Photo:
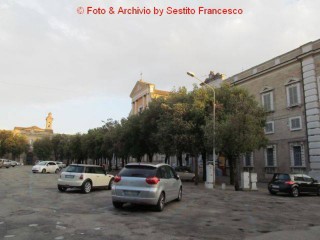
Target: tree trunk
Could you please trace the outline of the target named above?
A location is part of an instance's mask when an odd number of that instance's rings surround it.
[[[195,182],[194,180],[195,185],[198,185],[199,179],[198,165],[198,161],[197,157],[191,157],[195,160],[194,161],[195,165],[194,163],[195,169]]]
[[[165,163],[168,164],[169,155],[167,154],[165,154]]]
[[[202,155],[203,167],[203,180],[205,183],[206,179],[206,164],[207,166],[206,157],[207,156],[206,151],[204,151],[200,154]]]
[[[177,157],[179,165],[180,166],[182,166],[182,153],[178,153]]]
[[[234,185],[235,191],[239,191],[240,190],[239,181],[239,174],[238,167],[237,158],[235,158],[229,159],[228,157],[230,169],[230,184]]]
[[[151,153],[149,154],[148,155],[148,161],[151,162],[153,161],[153,154]]]

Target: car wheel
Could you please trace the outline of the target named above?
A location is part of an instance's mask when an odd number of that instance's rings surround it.
[[[299,189],[297,187],[293,187],[295,188],[292,188],[291,193],[292,196],[294,197],[298,197],[299,195]]]
[[[180,187],[178,195],[178,198],[175,200],[180,201],[182,200],[182,187]]]
[[[118,209],[122,208],[123,204],[122,202],[117,202],[113,201],[113,206],[117,209]]]
[[[111,190],[112,188],[113,182],[114,184],[114,179],[112,178],[109,183],[108,188],[108,190]]]
[[[86,181],[83,185],[83,189],[82,189],[84,193],[90,193],[91,189],[92,189],[92,185],[90,181]]]
[[[165,195],[163,191],[160,195],[158,202],[156,206],[156,210],[160,212],[164,209],[165,201]]]
[[[46,169],[44,169],[43,168],[42,173],[46,173]]]
[[[55,172],[56,174],[59,173],[60,169],[56,169]]]
[[[277,192],[270,190],[269,189],[269,193],[273,195],[276,195],[277,193]]]
[[[195,181],[195,177],[194,176],[191,180],[193,183]]]
[[[59,191],[64,192],[68,189],[66,187],[58,186]]]

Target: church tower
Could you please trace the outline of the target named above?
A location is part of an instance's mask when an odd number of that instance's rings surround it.
[[[49,112],[47,117],[46,118],[46,129],[51,130],[52,130],[52,123],[53,119],[52,114],[53,113]]]

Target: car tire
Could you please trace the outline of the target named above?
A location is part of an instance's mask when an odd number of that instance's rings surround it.
[[[291,195],[294,197],[298,197],[299,195],[299,189],[297,187],[293,187],[291,191]]]
[[[59,173],[60,169],[56,169],[55,172],[56,174]]]
[[[118,202],[114,201],[113,202],[112,201],[114,208],[119,209],[121,209],[123,205],[123,203],[122,202]]]
[[[269,189],[269,193],[272,195],[276,195],[277,193],[277,192],[270,190]]]
[[[83,193],[87,193],[86,194],[91,192],[92,186],[91,182],[89,181],[87,181],[83,183],[82,189]]]
[[[111,190],[112,188],[113,182],[114,184],[114,179],[113,178],[109,181],[108,190]]]
[[[42,173],[46,173],[46,169],[44,169],[43,168]]]
[[[193,183],[195,181],[195,177],[194,176],[191,180]]]
[[[163,191],[160,195],[156,206],[155,209],[160,212],[163,211],[165,204],[165,195]]]
[[[177,201],[181,201],[182,199],[182,187],[180,187],[178,194],[178,196],[176,200]]]
[[[68,189],[66,187],[58,186],[58,190],[61,192],[64,192]]]

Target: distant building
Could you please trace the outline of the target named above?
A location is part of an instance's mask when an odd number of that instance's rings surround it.
[[[169,95],[168,91],[159,90],[155,89],[155,85],[151,83],[144,82],[143,80],[138,80],[140,81],[137,81],[132,91],[131,90],[130,96],[132,100],[132,108],[130,114],[131,115],[133,115],[141,112],[148,107],[148,105],[152,100],[153,99],[160,97],[164,97]]]
[[[310,42],[300,47],[235,75],[225,80],[233,85],[245,88],[256,97],[268,114],[265,129],[265,133],[269,140],[269,144],[266,148],[250,153],[244,155],[242,161],[243,169],[257,172],[260,180],[270,178],[274,172],[307,173],[316,178],[320,179],[320,106],[319,102],[320,98],[320,39],[313,42]]]
[[[44,129],[40,128],[36,126],[26,127],[15,127],[13,131],[14,134],[18,134],[26,136],[29,144],[30,144],[30,149],[26,156],[22,156],[19,158],[25,159],[26,157],[26,163],[28,164],[32,164],[33,162],[33,153],[32,155],[33,145],[34,141],[48,137],[50,139],[53,135],[52,123],[53,121],[52,113],[50,112],[46,118],[46,128]]]
[[[52,123],[53,119],[52,117],[52,113],[49,113],[46,119],[46,128],[44,129],[40,128],[36,126],[26,127],[15,127],[13,131],[14,134],[18,134],[26,136],[31,147],[32,147],[34,141],[40,139],[47,137],[51,138],[53,136]]]

